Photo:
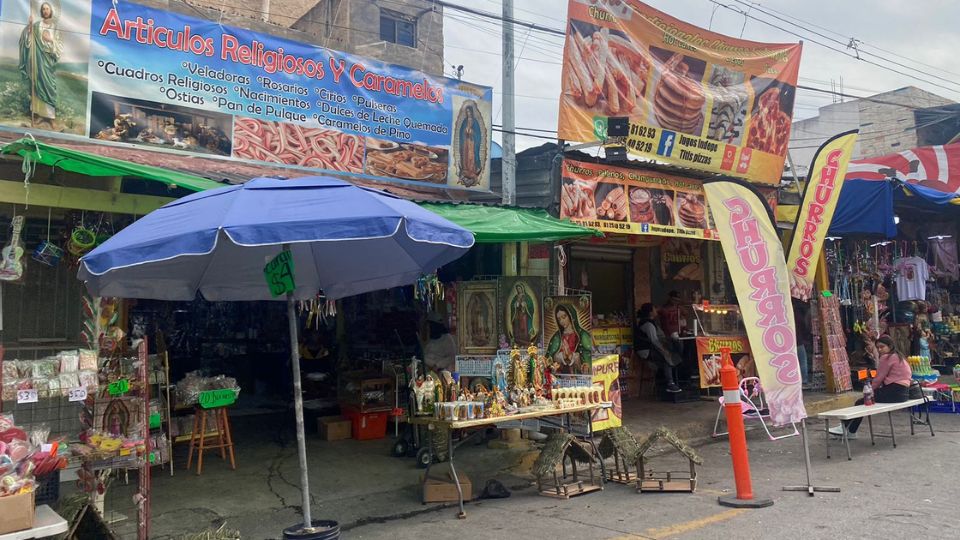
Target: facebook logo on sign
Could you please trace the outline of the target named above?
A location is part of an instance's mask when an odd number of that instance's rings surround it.
[[[670,157],[675,144],[676,137],[676,133],[672,131],[662,130],[657,152],[657,154],[667,157]]]

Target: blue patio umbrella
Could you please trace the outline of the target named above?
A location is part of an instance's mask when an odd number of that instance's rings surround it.
[[[472,233],[411,202],[328,177],[311,177],[288,180],[258,178],[241,185],[197,193],[165,205],[133,223],[82,258],[78,275],[93,296],[190,301],[199,293],[209,301],[274,300],[264,275],[264,265],[287,248],[294,261],[295,291],[275,299],[287,300],[294,384],[294,395],[305,526],[311,524],[303,424],[296,316],[293,300],[314,298],[320,290],[331,299],[413,283],[418,277],[462,256],[475,243]]]

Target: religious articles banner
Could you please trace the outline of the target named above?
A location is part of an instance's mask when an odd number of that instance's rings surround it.
[[[492,131],[491,89],[325,48],[134,3],[105,0],[7,0],[0,9],[0,123],[16,127],[70,133],[111,142],[394,179],[489,190],[489,150]]]

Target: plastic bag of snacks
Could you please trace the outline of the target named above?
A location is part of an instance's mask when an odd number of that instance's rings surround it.
[[[35,361],[18,360],[17,362],[19,379],[23,379],[32,378],[33,376]]]
[[[60,390],[60,394],[63,398],[69,396],[69,391],[80,386],[79,379],[79,374],[75,372],[71,373],[61,373],[58,378],[58,382]]]
[[[54,357],[55,358],[47,358],[36,361],[33,367],[33,378],[51,378],[55,376],[59,373],[59,367],[60,363],[58,359]]]
[[[36,465],[32,459],[37,448],[29,442],[29,435],[14,424],[12,416],[8,415],[0,415],[0,496],[13,495],[25,491],[31,491],[34,487],[34,480],[33,475]]]
[[[18,379],[12,379],[8,380],[5,378],[2,385],[2,390],[0,390],[0,394],[2,394],[2,401],[11,401],[16,400],[17,394]]]
[[[78,370],[89,370],[96,371],[98,368],[97,355],[96,351],[88,349],[82,349],[78,351],[78,363],[79,361]]]
[[[16,360],[9,360],[1,362],[0,366],[2,366],[2,377],[4,381],[10,380],[14,380],[19,378],[19,372]]]
[[[64,351],[58,354],[59,362],[59,372],[62,373],[75,372],[79,370],[80,356],[77,350],[71,351]]]
[[[50,388],[50,383],[51,379],[38,377],[35,377],[31,383],[32,387],[37,393],[37,397],[40,399],[48,399],[51,397]]]
[[[79,382],[78,386],[82,386],[87,389],[88,393],[92,393],[96,392],[98,385],[98,379],[96,371],[79,371],[78,376]]]

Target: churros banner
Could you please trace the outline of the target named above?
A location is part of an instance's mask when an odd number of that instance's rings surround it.
[[[649,170],[631,169],[564,159],[562,166],[561,201],[560,216],[584,226],[608,232],[706,239],[717,239],[704,196],[703,182]]]
[[[787,267],[790,273],[790,284],[792,297],[807,301],[811,298],[817,263],[835,211],[849,162],[855,147],[858,130],[853,130],[835,136],[828,140],[819,148],[810,165],[805,189],[787,258]]]
[[[0,124],[81,135],[96,139],[186,152],[292,165],[316,169],[483,190],[489,189],[489,152],[492,130],[491,89],[321,47],[124,1],[102,0],[4,0],[0,12],[0,90],[3,96]]]
[[[732,38],[687,24],[636,0],[569,0],[558,129],[561,140],[594,141],[606,138],[609,117],[628,117],[631,124],[626,148],[633,153],[662,162],[746,178],[755,182],[778,184],[787,152],[802,44],[767,44]]]
[[[720,240],[739,304],[757,373],[762,383],[773,423],[779,425],[797,422],[807,416],[802,398],[801,381],[796,344],[796,331],[784,254],[772,213],[761,195],[751,185],[732,179],[705,181],[704,188],[716,222]]]
[[[622,426],[622,410],[621,393],[619,381],[619,369],[620,357],[617,353],[592,360],[592,367],[593,375],[592,382],[603,386],[603,401],[611,402],[613,407],[601,409],[593,412],[592,423],[593,431],[595,432]]]
[[[696,337],[696,344],[697,356],[700,379],[700,388],[721,387],[720,375],[721,361],[721,349],[728,346],[731,350],[732,361],[738,370],[740,378],[757,376],[755,365],[751,356],[749,343],[746,337],[740,336],[727,336],[723,337]]]

